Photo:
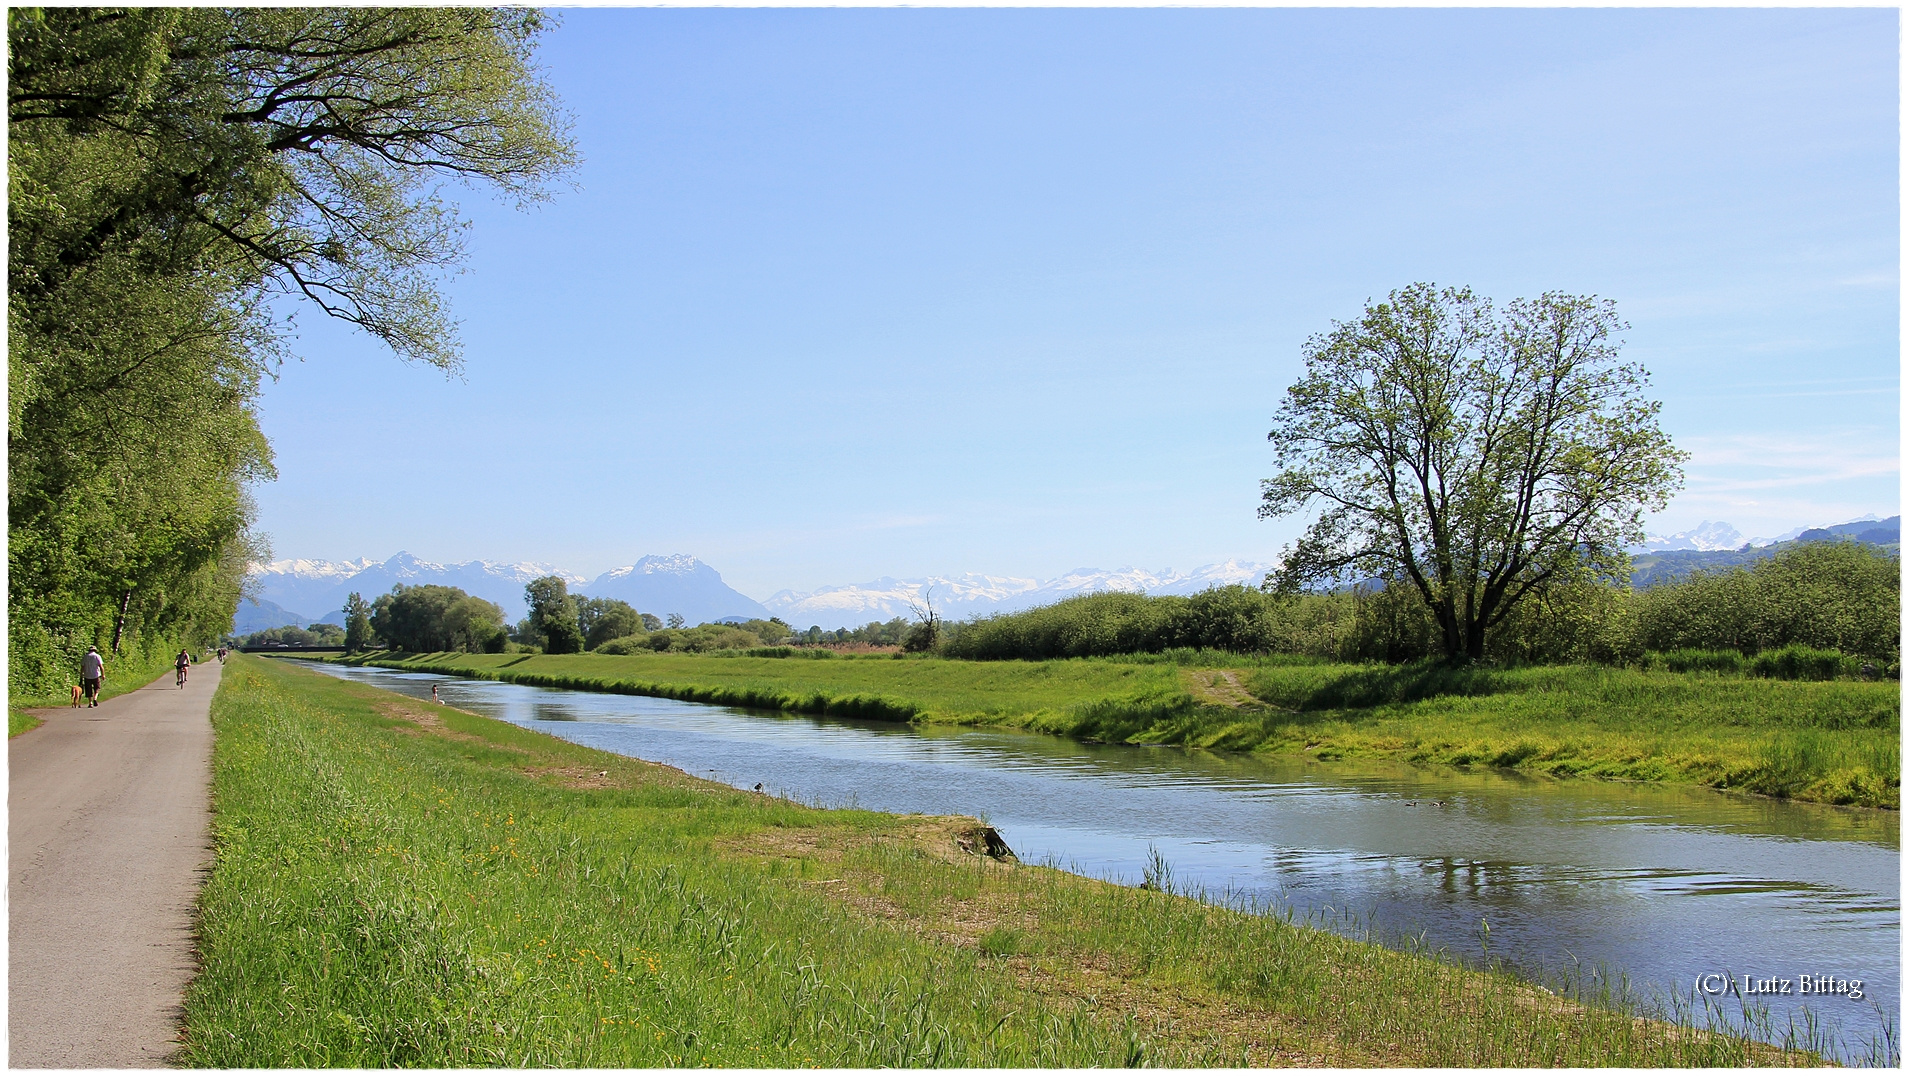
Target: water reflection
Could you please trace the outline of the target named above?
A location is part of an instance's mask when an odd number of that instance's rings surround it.
[[[1539,977],[1598,967],[1644,991],[1688,995],[1704,973],[1798,976],[1804,972],[1864,979],[1867,1000],[1768,998],[1779,1019],[1809,1003],[1850,1042],[1872,1035],[1899,1004],[1899,817],[1895,813],[1836,809],[1728,796],[1695,789],[1593,781],[1562,782],[1518,774],[1219,754],[1194,750],[1083,744],[1047,736],[805,717],[632,696],[552,690],[395,671],[325,667],[325,672],[423,698],[437,685],[446,704],[540,729],[574,742],[663,763],[741,788],[755,786],[804,802],[902,812],[969,814],[989,818],[1023,859],[1136,883],[1156,850],[1171,866],[1177,884],[1400,943],[1408,940],[1475,959],[1487,952]]]

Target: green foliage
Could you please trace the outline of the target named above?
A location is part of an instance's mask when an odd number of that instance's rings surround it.
[[[804,632],[794,633],[794,638],[806,646],[899,647],[905,643],[913,626],[907,618],[897,617],[886,622],[872,621],[858,628],[845,628],[826,632],[817,625],[812,626]]]
[[[951,626],[941,652],[948,656],[981,660],[1062,658],[1206,650],[1245,654],[1277,653],[1322,658],[1412,660],[1437,649],[1437,629],[1414,592],[1397,588],[1351,587],[1337,593],[1286,595],[1241,586],[1216,587],[1190,596],[1153,596],[1120,592],[1091,593],[1018,613],[997,615]]]
[[[755,618],[731,625],[756,636],[761,646],[776,646],[786,643],[791,637],[791,627],[778,617],[772,617],[766,620]]]
[[[553,654],[581,653],[584,648],[584,637],[577,599],[568,593],[567,582],[559,576],[552,575],[533,580],[525,586],[525,596],[530,609],[527,620],[544,651]]]
[[[392,648],[413,652],[459,651],[501,653],[506,639],[502,610],[494,604],[467,594],[459,588],[431,584],[412,586],[400,584],[371,604],[370,630]]]
[[[1640,663],[1644,668],[1660,666],[1674,672],[1710,672],[1722,674],[1741,674],[1746,664],[1744,657],[1738,650],[1723,650],[1682,649],[1668,652],[1658,655],[1646,655],[1646,660]]]
[[[637,635],[628,635],[613,639],[592,649],[592,653],[605,656],[618,656],[639,653],[651,653],[654,649],[650,646],[648,632]]]
[[[238,645],[245,647],[295,646],[303,647],[318,646],[344,646],[346,630],[329,623],[318,623],[304,629],[293,626],[287,626],[263,630],[248,635],[238,640]]]
[[[1747,567],[1693,573],[1685,580],[1640,591],[1635,595],[1632,632],[1639,648],[1663,651],[1694,648],[1731,648],[1747,654],[1794,645],[1831,649],[1892,663],[1900,660],[1900,563],[1897,555],[1858,542],[1804,542]]]
[[[371,606],[356,592],[350,592],[345,600],[344,609],[346,619],[344,645],[348,653],[358,653],[369,647],[373,639],[370,621]]]
[[[1377,577],[1416,591],[1438,629],[1439,652],[1448,659],[1483,660],[1493,631],[1524,601],[1560,584],[1625,575],[1627,543],[1642,539],[1642,511],[1661,507],[1680,484],[1683,457],[1656,423],[1659,405],[1643,396],[1648,377],[1639,365],[1619,363],[1616,336],[1624,327],[1610,302],[1555,293],[1507,304],[1501,315],[1471,291],[1415,283],[1305,343],[1305,377],[1289,388],[1269,437],[1277,449],[1280,473],[1264,482],[1261,516],[1282,516],[1324,506],[1301,540],[1285,554],[1277,586],[1289,594],[1308,586]]]
[[[14,691],[53,691],[89,643],[131,654],[163,644],[201,647],[227,633],[248,565],[267,556],[245,488],[274,473],[253,409],[259,384],[281,358],[285,328],[268,305],[276,293],[301,296],[374,335],[402,355],[454,369],[459,351],[434,280],[459,258],[462,226],[438,194],[439,179],[474,180],[532,199],[574,159],[553,100],[529,62],[543,15],[520,9],[13,8],[9,10],[9,454],[9,684]]]
[[[1818,649],[1800,645],[1791,645],[1774,650],[1763,651],[1749,661],[1749,670],[1755,676],[1787,680],[1834,680],[1844,672],[1845,658],[1839,651]]]
[[[574,599],[578,612],[578,626],[584,637],[585,649],[594,650],[608,641],[644,633],[650,630],[641,614],[626,602],[616,599],[580,597]]]
[[[1791,644],[1841,652],[1889,668],[1899,663],[1900,561],[1885,551],[1851,542],[1803,543],[1749,566],[1695,575],[1638,592],[1582,575],[1537,591],[1498,621],[1484,656],[1499,664],[1582,663],[1661,665],[1660,652],[1729,650],[1739,656]],[[1105,656],[1203,648],[1243,654],[1281,654],[1335,660],[1409,662],[1443,654],[1442,629],[1414,587],[1362,585],[1325,593],[1263,593],[1240,587],[1215,588],[1190,597],[1103,593],[1080,596],[1035,609],[952,625],[941,650],[946,656],[986,660]],[[1681,657],[1663,668],[1737,670],[1730,658],[1712,658],[1706,667]],[[1845,666],[1842,675],[1858,675],[1861,660]]]
[[[650,633],[646,638],[646,647],[655,652],[701,653],[723,650],[743,650],[762,646],[766,640],[762,636],[741,626],[722,624],[705,624],[692,628],[667,628]]]

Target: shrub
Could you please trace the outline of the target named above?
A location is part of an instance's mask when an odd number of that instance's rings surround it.
[[[627,655],[652,652],[647,633],[627,635],[615,638],[601,644],[590,652],[603,655]]]
[[[1842,673],[1846,660],[1839,651],[1792,645],[1775,650],[1765,651],[1755,656],[1749,665],[1752,676],[1786,680],[1832,680]]]
[[[1798,545],[1748,567],[1692,574],[1686,580],[1637,592],[1634,599],[1635,631],[1640,644],[1651,651],[1730,648],[1750,654],[1797,645],[1892,661],[1899,660],[1900,579],[1898,558],[1886,552],[1853,542],[1811,542]]]
[[[1682,649],[1651,656],[1657,660],[1650,663],[1674,672],[1710,672],[1739,674],[1745,669],[1747,661],[1739,651],[1729,650]]]

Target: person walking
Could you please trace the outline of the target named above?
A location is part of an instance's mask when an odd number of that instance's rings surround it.
[[[98,707],[98,696],[103,679],[104,661],[96,646],[89,647],[81,662],[82,692],[91,707]]]

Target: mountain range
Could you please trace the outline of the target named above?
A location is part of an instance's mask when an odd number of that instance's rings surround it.
[[[1735,548],[1701,549],[1671,547],[1632,556],[1631,586],[1650,587],[1686,576],[1694,570],[1714,570],[1744,566],[1769,557],[1800,542],[1835,540],[1852,540],[1878,546],[1899,549],[1901,516],[1882,519],[1869,515],[1847,522],[1819,528],[1797,528],[1762,544],[1747,542]]]
[[[796,628],[814,625],[829,629],[913,616],[915,608],[925,609],[931,601],[935,614],[950,620],[1030,608],[1084,593],[1109,590],[1158,594],[1192,594],[1216,585],[1256,584],[1273,565],[1231,560],[1186,572],[1154,571],[1130,567],[1113,571],[1082,567],[1050,580],[977,574],[901,579],[887,577],[861,584],[823,588],[811,592],[779,591],[763,602],[769,610]]]
[[[384,561],[281,560],[253,569],[256,598],[242,601],[234,625],[239,634],[287,624],[342,623],[345,595],[355,591],[371,601],[399,583],[451,585],[500,605],[513,622],[527,614],[523,584],[548,574],[563,577],[576,594],[625,600],[639,610],[661,616],[680,614],[689,624],[776,615],[796,629],[814,625],[830,630],[914,615],[917,605],[950,620],[1021,610],[1090,592],[1111,590],[1157,594],[1191,594],[1215,586],[1258,583],[1275,565],[1234,559],[1188,571],[1079,568],[1049,580],[975,573],[903,579],[884,577],[869,582],[800,592],[782,589],[760,603],[726,585],[717,570],[691,555],[649,556],[591,579],[541,563],[472,561],[446,566],[402,552]],[[1761,558],[1796,540],[1849,539],[1885,546],[1900,544],[1900,518],[1868,516],[1823,528],[1797,528],[1772,540],[1746,539],[1731,524],[1707,521],[1688,532],[1652,538],[1636,550],[1634,585],[1647,586],[1698,567],[1724,567]],[[333,609],[316,617],[293,611]]]
[[[1819,528],[1798,527],[1772,538],[1746,538],[1733,526],[1725,522],[1704,521],[1692,530],[1666,536],[1649,535],[1643,543],[1630,549],[1634,553],[1650,553],[1687,550],[1698,551],[1740,551],[1747,547],[1764,547],[1794,540],[1813,534],[1819,537],[1848,537],[1877,544],[1899,541],[1899,517],[1884,518],[1870,514],[1847,522]],[[1895,537],[1885,537],[1891,529]],[[1870,531],[1880,532],[1872,537]]]
[[[260,627],[274,627],[289,623],[343,622],[342,606],[348,593],[357,592],[370,602],[399,584],[453,586],[499,605],[513,623],[528,613],[523,587],[531,580],[553,574],[566,580],[574,594],[624,599],[643,612],[680,614],[691,624],[731,617],[769,617],[765,607],[724,584],[716,570],[689,555],[650,556],[592,579],[545,564],[474,561],[448,565],[427,561],[403,551],[382,562],[363,559],[353,561],[281,560],[254,568],[251,577],[258,599],[242,601],[237,622],[247,624],[279,614],[291,616]],[[333,609],[332,613],[308,618],[290,610]]]
[[[574,594],[625,600],[644,613],[681,615],[689,623],[776,616],[797,627],[817,625],[829,630],[912,615],[912,604],[932,603],[937,614],[950,619],[1022,609],[1101,589],[1160,594],[1191,594],[1211,586],[1257,582],[1271,566],[1234,560],[1188,572],[1081,568],[1049,580],[970,573],[955,577],[892,578],[801,593],[784,589],[760,603],[730,588],[714,568],[691,555],[649,556],[591,579],[544,564],[473,561],[445,566],[402,552],[384,561],[281,560],[255,568],[251,577],[258,597],[241,602],[234,630],[243,633],[286,624],[340,623],[345,595],[355,591],[371,601],[398,583],[451,585],[498,604],[513,622],[528,613],[522,589],[529,580],[552,574],[565,578]],[[310,617],[292,610],[328,609],[333,613]]]

